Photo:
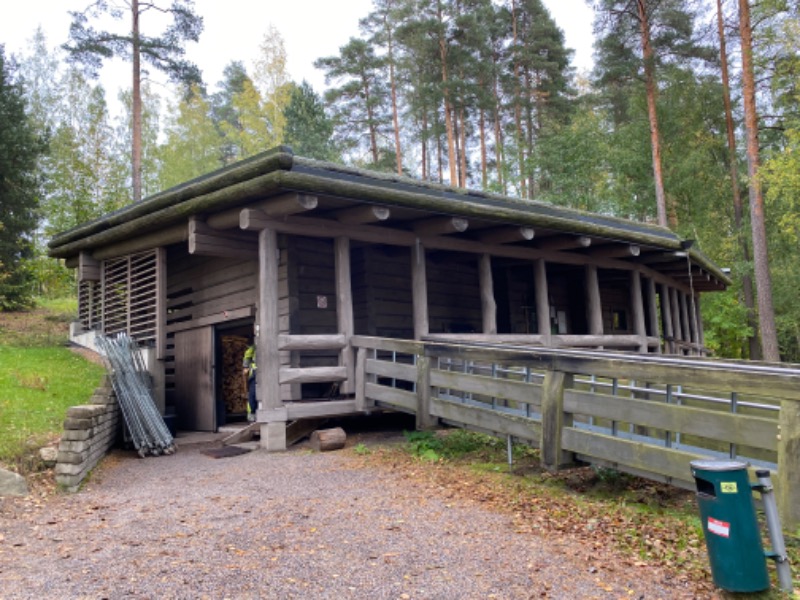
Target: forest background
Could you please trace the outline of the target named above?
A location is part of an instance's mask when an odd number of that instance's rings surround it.
[[[766,233],[780,359],[800,363],[800,239],[800,3],[795,0],[761,0],[750,8],[760,164],[757,175],[748,175],[740,13],[747,0],[594,0],[595,70],[576,74],[563,34],[541,0],[376,0],[360,22],[360,33],[334,54],[315,61],[329,85],[324,91],[289,78],[284,40],[277,28],[267,26],[254,64],[231,60],[218,83],[205,82],[195,68],[176,72],[169,88],[142,81],[141,193],[147,196],[279,144],[288,144],[300,155],[649,222],[660,221],[657,200],[661,192],[670,228],[697,243],[713,261],[730,269],[734,285],[725,293],[704,295],[703,308],[707,344],[718,356],[759,358],[749,214],[741,205],[756,182],[763,190]],[[111,115],[105,90],[95,77],[100,62],[78,55],[75,27],[70,37],[51,44],[40,30],[33,32],[27,51],[0,58],[0,311],[26,307],[37,297],[75,294],[72,273],[45,255],[50,236],[133,201],[131,150],[134,97],[131,90],[121,92],[122,114]],[[148,30],[147,12],[139,8],[142,31],[154,41],[169,42],[179,59],[183,46],[202,34],[202,16],[194,13],[191,0],[163,0],[161,8],[184,10],[184,19],[159,32]],[[135,2],[87,2],[87,7],[118,9],[123,24]],[[658,141],[661,177],[654,177],[654,140]],[[91,28],[92,14],[74,15],[73,22]],[[726,118],[726,91],[730,98],[730,119]]]

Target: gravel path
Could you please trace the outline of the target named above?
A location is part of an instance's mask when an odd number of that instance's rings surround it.
[[[58,495],[44,501],[0,499],[0,598],[357,598],[361,599],[596,598],[689,598],[697,596],[657,570],[642,566],[634,569],[593,559],[593,551],[574,541],[546,539],[530,533],[517,533],[510,518],[419,486],[400,472],[367,463],[348,451],[320,454],[299,450],[276,455],[258,451],[235,457],[215,460],[204,455],[195,446],[168,457],[136,459],[129,453],[113,454],[82,492],[72,495]]]

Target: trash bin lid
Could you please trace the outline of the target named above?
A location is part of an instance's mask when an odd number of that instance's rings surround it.
[[[693,469],[698,469],[708,471],[731,471],[747,469],[750,463],[734,460],[715,460],[703,459],[691,461],[690,464]]]

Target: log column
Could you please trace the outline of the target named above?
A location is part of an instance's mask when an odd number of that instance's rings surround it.
[[[701,310],[700,295],[698,294],[694,296],[694,317],[696,325],[698,342],[702,355],[706,355],[704,337],[704,331]]]
[[[648,311],[649,334],[657,338],[660,338],[659,328],[658,309],[656,285],[654,279],[650,278],[646,278],[646,284]],[[660,341],[655,350],[656,354],[662,352]]]
[[[497,334],[497,317],[496,302],[494,294],[491,264],[491,256],[488,254],[482,254],[479,263],[479,277],[481,304],[483,323],[483,333],[491,335]]]
[[[646,330],[644,308],[644,302],[642,292],[641,277],[638,271],[633,270],[631,273],[631,303],[633,316],[634,332],[641,339],[639,349],[640,353],[647,353],[648,349],[646,337]]]
[[[416,242],[412,247],[411,258],[413,312],[414,328],[414,339],[419,340],[429,333],[428,301],[425,250],[418,238]]]
[[[347,395],[355,392],[355,370],[351,340],[354,333],[354,324],[351,277],[350,250],[350,240],[346,237],[338,237],[335,241],[335,262],[337,305],[337,312],[338,332],[345,336],[346,344],[340,351],[339,364],[347,369],[347,378],[341,385],[341,392]]]
[[[681,343],[684,339],[681,320],[680,305],[678,296],[679,294],[677,289],[671,287],[670,294],[671,310],[672,314],[673,332],[676,343],[675,353],[683,353]]]
[[[257,354],[257,397],[259,401],[258,419],[261,423],[261,446],[270,451],[286,450],[286,416],[280,394],[279,319],[278,296],[279,268],[279,252],[276,231],[269,229],[262,229],[259,233],[259,283],[258,306],[258,335],[256,340]]]
[[[590,335],[603,335],[602,306],[599,285],[598,271],[596,265],[587,265],[585,268],[585,283],[587,295],[587,317]]]
[[[661,284],[661,307],[664,329],[665,349],[665,353],[670,354],[674,354],[675,350],[672,313],[671,305],[671,297],[670,288],[665,284]]]
[[[549,294],[546,271],[546,263],[544,259],[537,259],[534,263],[534,272],[535,296],[538,331],[544,346],[551,346],[550,315]]]

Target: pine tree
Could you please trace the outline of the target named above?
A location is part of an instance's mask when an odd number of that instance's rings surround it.
[[[303,81],[300,86],[293,87],[290,101],[284,112],[286,124],[284,142],[290,146],[298,155],[325,161],[334,161],[339,159],[333,140],[333,124],[326,114],[324,104],[321,99],[308,82]]]
[[[96,0],[81,12],[69,12],[73,19],[70,29],[71,43],[64,46],[73,60],[85,64],[91,74],[96,75],[104,60],[117,56],[132,62],[132,184],[134,202],[142,198],[143,185],[142,180],[142,71],[141,62],[143,61],[168,74],[173,81],[190,84],[200,82],[200,72],[195,66],[183,58],[185,54],[184,44],[188,41],[197,41],[203,28],[202,18],[193,13],[193,0],[173,0],[170,6],[165,8],[149,2],[140,4],[140,0],[123,0],[123,8],[106,0]],[[171,25],[158,37],[144,35],[140,29],[140,20],[143,14],[152,8],[163,14],[169,14],[173,19]],[[130,19],[131,29],[122,33],[96,30],[89,22],[90,17],[94,19],[109,17],[119,22],[127,15]]]
[[[31,301],[31,276],[24,267],[24,260],[31,257],[33,249],[33,236],[37,223],[39,182],[37,176],[37,161],[44,148],[43,141],[37,137],[27,115],[23,88],[16,76],[16,67],[14,63],[6,60],[4,46],[0,44],[0,310],[13,310],[28,306]]]

